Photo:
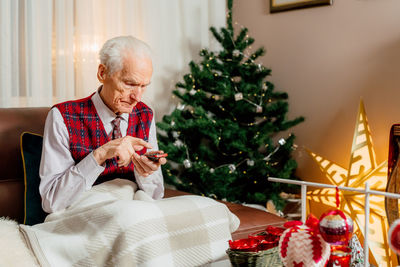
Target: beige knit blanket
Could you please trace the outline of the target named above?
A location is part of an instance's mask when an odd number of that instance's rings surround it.
[[[181,196],[154,201],[142,191],[135,192],[136,185],[128,180],[117,179],[97,186],[84,193],[82,197],[67,209],[49,215],[44,223],[33,226],[21,225],[21,230],[29,246],[42,266],[186,266],[201,266],[226,257],[225,251],[228,247],[228,241],[231,237],[231,232],[235,231],[239,225],[239,220],[225,205],[208,198],[196,196]]]

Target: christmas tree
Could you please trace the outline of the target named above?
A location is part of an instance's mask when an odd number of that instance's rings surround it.
[[[180,99],[180,103],[172,113],[163,117],[162,122],[157,123],[160,149],[168,153],[168,163],[162,167],[166,184],[174,185],[177,189],[201,195],[230,201],[265,204],[270,198],[279,205],[279,193],[287,189],[290,185],[268,182],[267,177],[291,178],[297,165],[291,155],[294,145],[294,135],[289,134],[286,138],[278,135],[284,131],[303,121],[302,117],[287,121],[286,115],[288,111],[287,93],[274,91],[274,85],[268,79],[272,71],[255,61],[266,52],[263,47],[251,52],[249,48],[255,40],[247,35],[248,29],[243,27],[236,36],[232,24],[232,0],[228,0],[227,27],[217,31],[213,26],[210,29],[214,37],[222,45],[222,50],[215,52],[204,49],[200,51],[201,63],[189,62],[190,72],[184,76],[182,82],[178,82],[173,94]]]

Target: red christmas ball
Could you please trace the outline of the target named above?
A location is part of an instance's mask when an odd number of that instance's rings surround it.
[[[319,226],[320,233],[324,240],[328,243],[332,245],[348,245],[350,239],[353,233],[353,222],[351,218],[345,215],[342,211],[338,210],[334,210],[326,212],[322,215],[320,219]]]
[[[395,220],[393,223],[390,227],[389,232],[389,244],[392,250],[395,251],[396,254],[400,254],[400,219]]]

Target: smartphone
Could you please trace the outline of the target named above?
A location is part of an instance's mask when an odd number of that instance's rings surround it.
[[[144,155],[149,159],[155,162],[158,162],[160,158],[167,157],[168,155],[168,154],[163,152],[157,151],[152,151],[150,152],[149,152],[145,154]]]

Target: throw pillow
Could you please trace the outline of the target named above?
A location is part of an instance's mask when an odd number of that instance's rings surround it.
[[[24,199],[24,224],[28,225],[32,225],[43,222],[47,214],[43,210],[41,204],[41,197],[39,191],[40,178],[39,174],[39,170],[41,157],[43,138],[41,135],[36,134],[28,132],[23,132],[20,139],[21,141],[20,145],[24,171],[25,194]]]

